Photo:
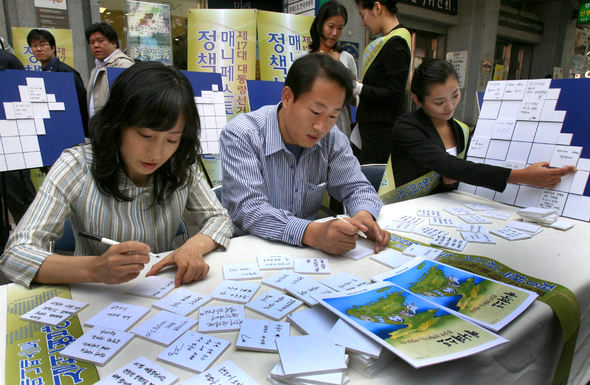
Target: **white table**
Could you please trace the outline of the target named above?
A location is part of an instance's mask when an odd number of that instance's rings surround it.
[[[400,359],[395,358],[386,369],[373,378],[368,378],[350,368],[347,372],[352,384],[510,384],[514,383],[535,385],[550,384],[561,349],[562,341],[560,327],[549,306],[536,300],[527,311],[499,333],[511,342],[473,356],[416,370]],[[528,240],[510,242],[496,237],[497,245],[469,243],[463,252],[493,258],[523,273],[565,285],[577,295],[581,310],[581,326],[569,384],[584,385],[590,380],[590,283],[589,263],[586,248],[590,233],[590,224],[573,220],[575,227],[566,232],[548,229]],[[206,280],[185,286],[207,295],[223,280],[222,265],[228,263],[255,262],[257,256],[272,253],[286,253],[294,257],[327,256],[321,252],[313,249],[292,247],[248,236],[233,239],[227,252],[214,252],[205,258],[212,268]],[[72,298],[89,302],[89,307],[80,312],[79,317],[82,324],[97,312],[114,301],[149,306],[155,301],[146,298],[127,295],[126,291],[134,282],[121,285],[83,284],[71,285]],[[515,213],[518,209],[459,192],[430,196],[385,207],[378,220],[383,225],[399,215],[416,215],[417,208],[440,209],[472,202],[485,203],[505,212]],[[266,377],[279,358],[277,354],[235,350],[236,332],[214,334],[233,343],[216,363],[230,359],[260,383],[266,383]],[[140,355],[145,356],[179,376],[181,382],[196,374],[156,360],[163,347],[137,337],[110,362],[98,370],[101,377],[113,372]],[[331,273],[345,271],[365,279],[389,269],[367,257],[358,261],[330,256]],[[398,233],[425,243],[429,240],[416,234]],[[489,228],[503,227],[508,221],[493,220]],[[250,310],[246,310],[247,317],[264,318]],[[257,295],[271,288],[263,284]],[[6,303],[4,291],[0,291],[1,303]],[[262,276],[267,277],[276,271],[264,271]],[[153,308],[142,321],[158,311]],[[173,278],[173,270],[161,274]],[[207,305],[220,305],[222,301],[212,301]],[[0,358],[4,363],[4,348],[1,349]],[[3,368],[1,364],[0,378],[4,379]],[[291,328],[292,336],[300,333]],[[5,323],[5,316],[0,315],[0,319]],[[5,325],[0,325],[1,334]]]

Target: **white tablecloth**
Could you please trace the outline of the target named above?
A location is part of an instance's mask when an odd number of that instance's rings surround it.
[[[346,372],[353,384],[494,384],[550,384],[561,349],[562,340],[559,323],[549,307],[537,300],[527,311],[500,332],[510,342],[477,355],[416,370],[400,359],[394,359],[386,369],[373,378],[369,378],[351,369]],[[574,221],[575,227],[565,232],[548,228],[531,239],[512,242],[497,238],[497,245],[469,243],[463,252],[490,257],[526,274],[565,285],[577,295],[581,310],[581,326],[569,384],[584,385],[590,380],[590,305],[590,282],[589,257],[586,251],[587,241],[590,237],[590,224]],[[193,283],[185,287],[204,294],[210,294],[223,279],[222,265],[228,263],[256,262],[256,256],[274,253],[288,254],[293,257],[328,256],[314,249],[292,247],[248,236],[233,239],[228,251],[212,253],[205,258],[212,268],[205,281]],[[155,300],[124,294],[135,281],[120,285],[84,284],[70,285],[73,298],[91,303],[78,315],[82,324],[100,310],[114,301],[150,306]],[[385,207],[378,221],[383,225],[399,215],[416,215],[417,208],[440,209],[472,202],[486,203],[505,212],[514,213],[518,209],[458,192],[430,196]],[[236,332],[214,334],[233,343],[215,363],[230,359],[260,383],[266,383],[266,377],[279,358],[277,354],[235,350]],[[163,347],[137,337],[106,365],[98,370],[101,377],[111,373],[142,354],[179,376],[181,382],[196,374],[156,360]],[[373,275],[387,271],[387,267],[367,257],[358,261],[330,256],[331,273],[346,271],[361,278],[368,279]],[[503,227],[507,221],[494,220],[489,228]],[[429,239],[414,234],[398,233],[425,242]],[[264,318],[251,310],[246,310],[246,317]],[[6,303],[5,290],[0,292],[1,303]],[[141,322],[156,313],[158,309],[152,309]],[[173,277],[175,271],[166,271],[162,276]],[[263,277],[271,276],[276,271],[263,271]],[[267,285],[262,285],[257,295],[269,289]],[[222,301],[212,301],[207,305],[221,305]],[[0,358],[4,364],[4,351],[2,347]],[[291,328],[292,336],[300,333]],[[4,330],[5,324],[0,324],[0,333]],[[0,378],[4,378],[2,363]],[[452,230],[450,235],[460,235]],[[4,323],[6,316],[0,316]],[[1,312],[7,311],[3,305]]]

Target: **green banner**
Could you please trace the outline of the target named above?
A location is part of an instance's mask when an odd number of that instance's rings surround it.
[[[567,384],[580,324],[580,311],[578,302],[574,293],[564,286],[526,275],[490,258],[451,252],[443,249],[444,251],[436,260],[449,265],[477,274],[535,292],[540,296],[536,299],[549,305],[560,321],[564,343],[556,371],[551,385]],[[431,247],[433,246],[407,238],[392,234],[388,246],[398,251],[402,251],[412,244],[419,244]]]
[[[93,384],[99,380],[98,373],[94,365],[59,356],[59,352],[82,335],[83,333],[78,317],[76,316],[56,326],[45,325],[20,319],[21,315],[38,306],[55,296],[71,299],[70,289],[66,286],[40,286],[33,289],[28,289],[18,285],[7,285],[7,302],[5,384],[36,385],[46,385]]]

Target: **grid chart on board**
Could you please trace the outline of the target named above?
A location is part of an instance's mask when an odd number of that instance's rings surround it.
[[[227,122],[223,91],[220,91],[217,85],[213,83],[211,91],[205,90],[201,91],[201,96],[195,96],[195,101],[200,119],[201,128],[200,141],[202,149],[202,153],[207,154],[215,154],[219,153],[219,138],[222,130],[225,126]]]
[[[489,81],[487,85],[480,113],[467,155],[467,160],[515,169],[521,169],[537,162],[549,162],[551,167],[574,165],[579,169],[576,173],[563,177],[561,183],[551,189],[538,188],[524,185],[509,184],[502,193],[486,188],[460,183],[459,190],[507,204],[522,207],[535,206],[556,209],[560,215],[586,221],[590,221],[590,197],[584,195],[590,172],[590,159],[581,157],[584,147],[571,145],[574,134],[561,131],[568,111],[556,109],[562,88],[550,88],[551,79],[532,80]]]

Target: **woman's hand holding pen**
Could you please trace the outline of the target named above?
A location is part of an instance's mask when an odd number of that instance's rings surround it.
[[[135,241],[128,241],[111,246],[107,251],[100,256],[96,257],[94,265],[89,274],[94,275],[91,281],[112,284],[124,283],[138,276],[143,269],[146,263],[150,262],[150,247],[143,243]]]

